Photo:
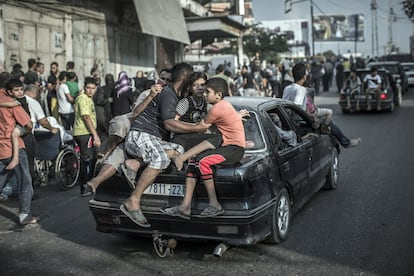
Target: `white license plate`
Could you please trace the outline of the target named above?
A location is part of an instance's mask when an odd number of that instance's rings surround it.
[[[366,95],[355,95],[355,99],[366,99]],[[369,95],[369,99],[372,99],[372,97],[373,96]]]
[[[185,186],[181,184],[170,184],[158,183],[154,183],[148,187],[147,188],[144,192],[144,194],[156,195],[167,196],[171,196],[182,197],[184,196]]]

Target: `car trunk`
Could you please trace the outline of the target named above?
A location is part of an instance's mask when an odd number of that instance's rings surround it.
[[[215,185],[217,196],[220,202],[226,210],[244,210],[257,207],[271,197],[268,189],[256,189],[253,185],[265,185],[266,181],[257,181],[258,178],[266,179],[266,176],[258,174],[251,169],[253,164],[259,162],[260,158],[255,154],[245,154],[244,158],[236,166],[226,167],[216,167],[214,175]],[[171,165],[157,177],[152,186],[148,188],[142,198],[141,207],[144,211],[158,211],[162,208],[178,205],[182,200],[183,191],[178,191],[185,188],[185,171],[178,172],[173,165]],[[105,202],[113,206],[118,206],[129,197],[132,191],[123,175],[118,175],[111,178],[100,185],[94,197],[94,201]],[[196,188],[193,199],[192,212],[196,215],[208,206],[208,197],[202,181],[199,181]],[[263,195],[253,196],[254,192],[259,190]]]

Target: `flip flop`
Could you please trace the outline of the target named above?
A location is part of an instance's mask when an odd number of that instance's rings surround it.
[[[130,187],[134,190],[135,188],[135,183],[136,174],[137,174],[134,170],[127,168],[125,164],[121,164],[121,169],[124,175],[127,180]]]
[[[209,205],[209,206],[200,213],[200,217],[215,217],[215,216],[223,214],[226,211],[223,208],[219,209],[215,207]]]
[[[191,219],[191,215],[184,214],[179,208],[179,206],[174,206],[169,208],[161,209],[161,212],[166,215],[177,217],[179,217],[186,220],[190,220]]]
[[[127,216],[129,218],[136,224],[139,226],[146,228],[152,227],[151,226],[147,221],[141,210],[128,210],[124,204],[123,203],[120,207],[121,212]]]

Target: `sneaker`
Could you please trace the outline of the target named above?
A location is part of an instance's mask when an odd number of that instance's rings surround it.
[[[361,138],[357,138],[355,139],[351,139],[349,145],[348,145],[344,148],[350,148],[358,146],[362,141],[362,139]]]
[[[39,219],[39,218],[33,216],[29,214],[30,215],[25,216],[27,217],[21,221],[20,220],[20,225],[36,224]]]
[[[81,197],[85,197],[93,195],[93,192],[92,187],[86,184],[81,187],[84,189],[81,189]]]

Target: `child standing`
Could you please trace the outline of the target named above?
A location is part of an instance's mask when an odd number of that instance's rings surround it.
[[[167,215],[180,217],[186,219],[190,219],[191,211],[191,202],[198,178],[203,180],[209,199],[209,206],[201,212],[200,216],[205,217],[213,217],[224,213],[224,210],[217,199],[213,176],[213,165],[233,165],[240,161],[244,154],[245,140],[245,135],[242,120],[239,114],[230,103],[223,99],[228,93],[227,82],[220,78],[211,78],[206,84],[205,95],[208,103],[213,105],[204,119],[206,124],[214,124],[222,136],[222,145],[218,144],[219,139],[211,138],[202,142],[176,158],[175,163],[178,170],[181,170],[184,162],[189,159],[186,177],[186,191],[183,201],[180,206],[173,207],[161,210]]]
[[[76,99],[75,110],[76,112],[74,126],[74,137],[80,148],[80,188],[81,196],[88,196],[92,194],[93,190],[87,183],[93,177],[93,162],[95,155],[94,147],[99,148],[101,144],[100,138],[97,133],[96,128],[97,125],[96,120],[96,116],[93,99],[93,95],[95,94],[97,87],[95,78],[87,77],[85,79],[84,92],[79,95]]]

